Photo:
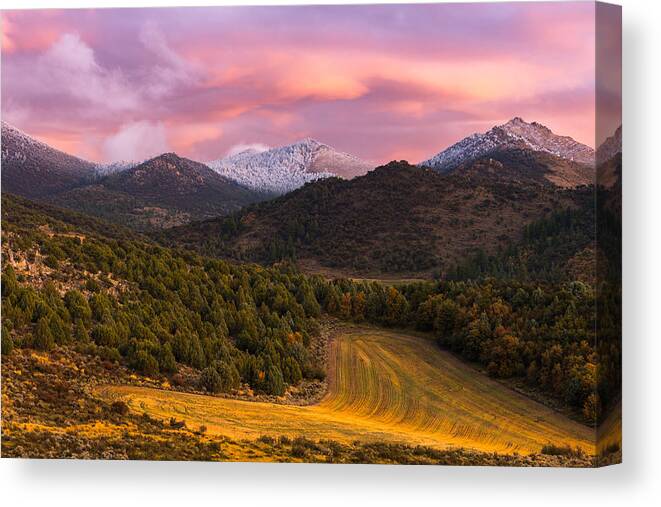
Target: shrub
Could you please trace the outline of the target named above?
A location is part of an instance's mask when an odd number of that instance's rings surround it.
[[[128,405],[124,402],[120,400],[116,401],[114,401],[111,406],[111,410],[115,413],[123,416],[128,414],[129,410],[129,409]]]
[[[94,349],[96,353],[102,360],[107,361],[114,363],[120,362],[121,356],[119,352],[116,348],[112,347],[101,346]]]
[[[145,350],[140,350],[136,352],[131,361],[131,367],[147,376],[153,376],[159,373],[159,367],[158,363],[154,357]]]
[[[305,458],[306,457],[308,452],[306,447],[305,447],[301,445],[294,444],[291,449],[291,453],[293,457],[301,458]]]
[[[220,376],[214,367],[207,367],[201,372],[200,379],[200,387],[205,389],[209,392],[213,393],[217,393],[221,391],[223,383]]]
[[[169,421],[169,426],[175,429],[181,429],[186,427],[186,425],[185,421],[178,421],[173,417],[171,417]]]

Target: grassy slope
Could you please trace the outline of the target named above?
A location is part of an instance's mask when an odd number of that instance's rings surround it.
[[[174,417],[185,420],[189,427],[205,425],[210,433],[236,438],[254,439],[262,435],[304,436],[319,439],[327,438],[347,443],[355,440],[395,442],[427,445],[438,448],[458,447],[478,450],[528,454],[538,452],[546,443],[578,445],[590,454],[594,453],[594,438],[592,430],[566,418],[539,404],[514,392],[478,373],[425,339],[393,332],[361,328],[350,328],[337,337],[332,346],[328,394],[319,405],[301,407],[241,401],[131,386],[105,386],[97,392],[107,399],[123,399],[136,412],[159,418]]]

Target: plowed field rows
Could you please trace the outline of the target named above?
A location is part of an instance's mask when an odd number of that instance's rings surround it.
[[[385,441],[427,445],[440,448],[463,447],[484,451],[538,453],[544,444],[580,446],[590,454],[594,454],[594,431],[488,378],[436,346],[431,340],[396,332],[354,327],[347,329],[337,337],[331,346],[328,393],[318,405],[296,406],[244,401],[132,386],[102,386],[97,392],[109,399],[123,399],[135,412],[146,412],[154,417],[183,419],[191,429],[204,424],[209,432],[236,438],[254,439],[262,435],[283,435],[342,441]]]

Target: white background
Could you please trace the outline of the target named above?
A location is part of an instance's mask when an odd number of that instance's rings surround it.
[[[0,502],[7,506],[36,505],[175,505],[185,507],[195,505],[315,505],[384,505],[531,506],[615,505],[619,506],[658,505],[661,498],[661,466],[659,392],[661,385],[661,304],[657,291],[661,287],[659,242],[661,190],[659,109],[661,44],[661,2],[650,0],[623,0],[624,14],[624,314],[624,465],[597,470],[531,469],[335,465],[46,461],[0,459]],[[1,8],[46,7],[196,5],[241,4],[236,2],[188,0],[45,1],[15,0],[0,2]],[[260,0],[257,4],[284,3]],[[286,0],[290,4],[307,2]]]

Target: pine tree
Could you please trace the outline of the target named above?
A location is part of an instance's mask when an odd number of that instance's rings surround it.
[[[267,393],[275,395],[280,396],[284,394],[285,386],[282,372],[278,366],[271,365],[266,372],[265,379],[265,389]]]
[[[9,355],[13,351],[14,345],[9,329],[5,324],[2,324],[1,331],[1,355],[5,356]]]
[[[37,323],[36,328],[34,332],[32,344],[38,350],[50,351],[54,347],[55,343],[51,330],[50,323],[50,319],[46,316],[42,316]]]

